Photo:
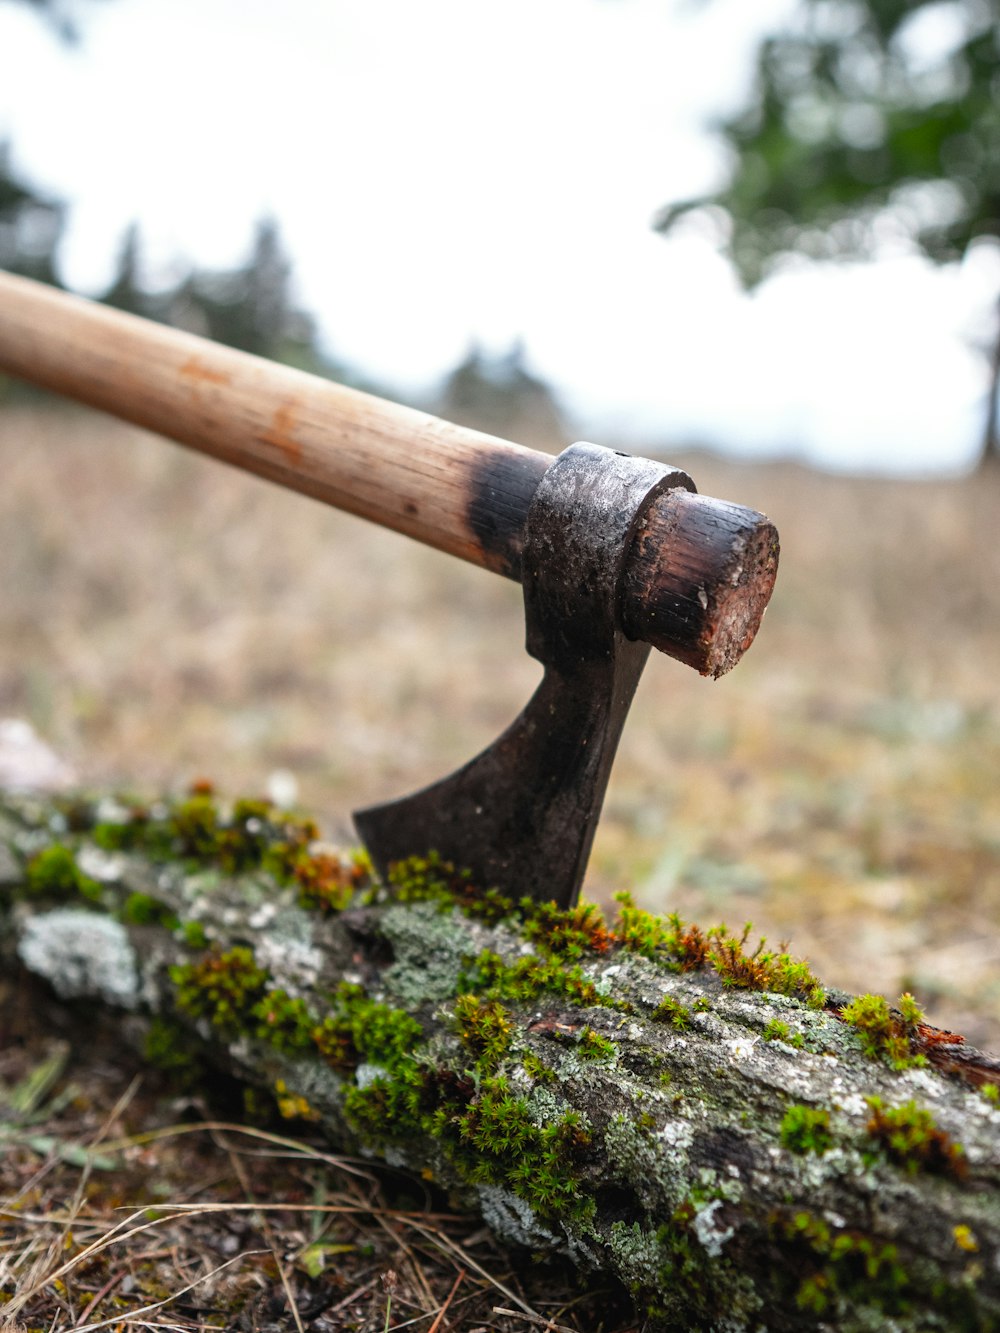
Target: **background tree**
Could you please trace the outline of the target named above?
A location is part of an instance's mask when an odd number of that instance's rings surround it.
[[[562,409],[551,387],[528,368],[524,346],[520,340],[516,340],[504,354],[490,356],[473,341],[466,355],[444,380],[439,396],[431,409],[450,420],[498,435],[545,447],[561,446],[568,442],[568,427]]]
[[[819,260],[872,256],[886,240],[904,237],[936,263],[958,261],[973,245],[1000,237],[1000,0],[802,0],[787,28],[764,37],[758,51],[755,83],[747,106],[717,127],[733,155],[728,180],[718,192],[667,207],[656,221],[664,232],[693,209],[721,206],[731,222],[727,249],[746,284],[758,284],[779,256],[793,251]],[[983,460],[999,463],[1000,314],[999,306],[983,440]]]
[[[54,266],[55,251],[63,232],[65,221],[65,208],[61,203],[46,196],[25,179],[12,164],[9,144],[0,144],[0,268],[55,285],[59,285]]]
[[[77,0],[5,0],[10,3],[21,4],[39,13],[52,25],[62,40],[71,43],[78,40],[79,33],[76,21],[76,12],[81,7]]]

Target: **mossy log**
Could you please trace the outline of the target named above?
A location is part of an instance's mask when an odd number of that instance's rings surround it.
[[[854,999],[821,988],[804,965],[728,934],[649,915],[624,901],[610,925],[594,907],[562,912],[485,893],[434,860],[404,864],[387,887],[373,884],[363,860],[341,857],[317,841],[315,827],[252,801],[223,809],[204,791],[179,804],[148,808],[64,798],[0,798],[0,948],[74,1004],[93,1003],[121,1010],[123,1030],[170,1064],[207,1056],[274,1096],[284,1114],[312,1119],[340,1146],[431,1178],[513,1245],[565,1252],[583,1268],[613,1271],[627,1284],[653,1327],[685,1329],[983,1329],[1000,1327],[1000,1063],[927,1026],[911,1000]]]

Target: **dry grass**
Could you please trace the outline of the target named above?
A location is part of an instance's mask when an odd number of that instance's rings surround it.
[[[206,1088],[179,1100],[153,1074],[134,1079],[117,1030],[74,1027],[72,1016],[50,1008],[40,990],[0,981],[0,1144],[0,1332],[42,1329],[86,1333],[155,1329],[338,1333],[384,1333],[409,1327],[419,1333],[549,1330],[558,1333],[637,1333],[623,1292],[583,1286],[568,1268],[525,1265],[518,1272],[474,1217],[454,1213],[417,1183],[332,1154],[319,1142],[255,1125],[237,1105],[238,1123],[210,1118]],[[87,1042],[87,1058],[65,1075],[69,1043]],[[38,1089],[37,1074],[46,1062],[52,1077]],[[215,1106],[233,1088],[213,1088]],[[62,1025],[64,1040],[52,1040],[52,1029]],[[37,1096],[23,1092],[35,1075]]]
[[[739,466],[696,455],[686,461],[702,490],[763,508],[778,524],[784,549],[778,589],[757,643],[734,674],[715,685],[662,658],[650,663],[626,732],[592,866],[591,894],[632,886],[645,905],[754,925],[810,956],[822,976],[849,989],[914,990],[934,1021],[1000,1047],[1000,706],[1000,547],[996,540],[1000,478],[906,484],[829,478],[792,466]],[[0,413],[0,715],[26,716],[90,784],[164,790],[205,773],[229,791],[258,791],[276,768],[294,773],[302,798],[333,836],[350,837],[349,810],[446,773],[493,736],[527,699],[537,671],[522,649],[520,594],[516,586],[92,414],[24,409]]]

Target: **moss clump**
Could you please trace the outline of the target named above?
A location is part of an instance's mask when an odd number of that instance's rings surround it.
[[[427,857],[413,856],[390,865],[388,883],[400,902],[431,901],[448,911],[457,906],[466,915],[492,925],[504,920],[516,921],[523,936],[532,941],[543,955],[553,959],[578,960],[589,955],[606,953],[617,940],[599,906],[591,903],[580,903],[566,910],[551,902],[539,902],[527,896],[516,900],[495,888],[483,889],[473,883],[470,872],[459,869],[432,851]]]
[[[601,908],[594,903],[580,903],[569,909],[562,909],[554,903],[538,903],[528,897],[520,901],[518,912],[524,924],[522,934],[536,944],[549,957],[574,960],[594,954],[605,954],[615,942],[616,936],[608,926]]]
[[[204,1063],[200,1056],[197,1043],[190,1033],[177,1023],[159,1015],[151,1019],[144,1043],[144,1056],[152,1066],[165,1072],[183,1088],[194,1085],[204,1073]]]
[[[265,800],[238,798],[228,811],[219,804],[209,783],[196,783],[187,797],[155,814],[145,807],[131,806],[122,822],[97,822],[90,836],[105,850],[142,852],[154,861],[175,860],[214,866],[231,875],[260,869],[272,875],[279,884],[296,887],[298,904],[309,911],[336,912],[345,909],[358,890],[370,884],[371,866],[363,852],[346,859],[313,846],[320,834],[314,821],[280,811]]]
[[[28,861],[25,871],[24,891],[27,896],[62,901],[71,901],[80,897],[92,902],[100,901],[102,894],[101,884],[81,871],[71,850],[61,843],[54,843],[39,852]]]
[[[513,1093],[507,1077],[423,1064],[419,1051],[378,1061],[384,1068],[367,1085],[350,1087],[345,1094],[345,1113],[355,1128],[369,1143],[405,1143],[417,1135],[436,1140],[459,1178],[472,1185],[500,1185],[511,1190],[543,1216],[583,1217],[594,1207],[581,1196],[573,1163],[591,1142],[582,1115],[569,1109],[541,1125],[527,1098]]]
[[[175,1002],[179,1010],[193,1018],[207,1018],[213,1026],[235,1034],[243,1028],[250,1012],[263,996],[269,979],[267,972],[256,964],[252,950],[242,946],[237,946],[226,952],[213,951],[201,960],[173,966],[170,970],[170,977],[176,988]]]
[[[617,1055],[618,1049],[615,1042],[587,1026],[580,1033],[577,1046],[577,1052],[580,1057],[587,1060],[602,1060],[613,1059]]]
[[[513,1026],[511,1012],[497,1001],[484,1001],[472,993],[456,997],[454,1008],[454,1021],[459,1039],[474,1058],[477,1069],[494,1069],[509,1051],[512,1043]]]
[[[752,953],[746,948],[752,928],[748,922],[740,937],[733,936],[722,926],[711,929],[711,964],[727,986],[759,991],[765,991],[800,998],[814,1008],[822,1007],[826,997],[823,988],[806,963],[783,952],[775,953],[766,949],[766,940],[761,937]]]
[[[619,908],[615,931],[616,937],[624,947],[654,961],[663,961],[677,970],[692,970],[706,964],[710,950],[709,938],[699,927],[685,924],[676,913],[663,917],[655,915],[635,906],[630,894],[624,892],[616,895]]]
[[[281,1050],[288,1052],[307,1049],[315,1044],[313,1036],[316,1025],[316,1018],[300,998],[290,996],[281,988],[267,990],[250,1009],[248,1026],[253,1036]]]
[[[132,892],[124,901],[117,914],[118,918],[123,924],[141,926],[160,926],[174,931],[179,925],[178,917],[168,905],[144,893]]]
[[[448,910],[456,906],[466,914],[491,925],[515,915],[515,901],[496,889],[481,890],[472,882],[471,871],[458,869],[433,851],[424,857],[415,856],[398,861],[389,867],[388,882],[399,902],[431,901]]]
[[[187,920],[180,927],[181,938],[187,947],[193,950],[207,949],[209,942],[203,924],[196,920]]]
[[[788,1107],[782,1120],[780,1132],[782,1146],[795,1153],[802,1154],[814,1153],[821,1156],[833,1146],[829,1111],[798,1104],[794,1104]]]
[[[549,1123],[538,1125],[525,1098],[513,1095],[505,1078],[486,1079],[480,1092],[456,1124],[459,1140],[455,1147],[468,1143],[476,1150],[469,1175],[479,1183],[505,1184],[542,1216],[583,1217],[593,1209],[593,1202],[582,1200],[572,1165],[574,1158],[590,1145],[590,1134],[580,1113],[568,1109]]]
[[[664,996],[652,1013],[651,1017],[656,1022],[668,1024],[678,1031],[687,1030],[691,1024],[691,1010],[685,1005],[669,996]]]
[[[571,1004],[583,1006],[604,1006],[630,1012],[631,1007],[623,1002],[604,996],[576,964],[570,965],[538,957],[523,957],[509,964],[493,951],[485,950],[476,956],[462,974],[459,985],[466,991],[485,994],[487,998],[501,1001],[530,1002],[543,993],[557,994]]]
[[[524,1055],[523,1066],[529,1077],[539,1083],[546,1083],[554,1081],[557,1077],[556,1071],[545,1063],[531,1051]]]
[[[312,853],[300,848],[290,856],[290,873],[298,887],[297,902],[303,909],[327,913],[340,912],[350,904],[358,887],[366,880],[368,872],[366,865],[357,859],[347,863],[337,855],[326,852]]]
[[[761,938],[752,953],[746,949],[752,928],[749,923],[738,938],[723,924],[704,931],[698,926],[687,924],[676,914],[660,917],[636,907],[629,894],[618,894],[619,915],[615,934],[624,947],[678,971],[689,971],[711,965],[726,986],[778,993],[799,998],[814,1007],[822,1007],[826,994],[807,964],[783,952],[777,953],[766,949],[766,940]]]
[[[897,1246],[857,1232],[835,1231],[822,1219],[806,1211],[798,1211],[775,1219],[774,1229],[787,1248],[785,1272],[795,1275],[794,1299],[798,1308],[818,1316],[842,1308],[869,1307],[887,1315],[905,1315],[913,1309],[913,1294],[906,1272],[899,1264]]]
[[[915,1049],[916,1028],[923,1020],[922,1012],[911,995],[905,994],[900,997],[897,1010],[893,1011],[883,996],[864,994],[856,998],[840,1010],[839,1017],[857,1032],[866,1055],[872,1059],[882,1059],[897,1071],[926,1064],[926,1058]]]
[[[963,1179],[968,1172],[964,1149],[937,1126],[930,1110],[920,1107],[912,1099],[895,1108],[885,1107],[879,1097],[866,1098],[872,1113],[866,1127],[867,1132],[889,1158],[913,1175],[921,1170]]]
[[[777,1019],[770,1019],[764,1029],[763,1038],[768,1041],[779,1041],[800,1050],[805,1044],[805,1038],[801,1032],[792,1031],[786,1023]]]
[[[643,1230],[638,1223],[617,1222],[612,1225],[610,1243],[639,1309],[668,1329],[716,1328],[731,1320],[743,1327],[740,1311],[749,1294],[726,1259],[709,1254],[696,1231],[699,1208],[705,1201],[692,1196],[683,1200],[667,1221],[652,1232]],[[751,1295],[748,1309],[757,1307]]]

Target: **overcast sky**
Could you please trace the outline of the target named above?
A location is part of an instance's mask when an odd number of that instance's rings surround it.
[[[790,10],[787,0],[349,0],[97,0],[81,7],[83,43],[62,48],[30,9],[0,1],[0,137],[10,136],[18,166],[72,205],[63,275],[84,293],[101,288],[129,221],[141,223],[151,277],[165,279],[176,264],[232,265],[245,255],[257,216],[274,214],[294,259],[298,293],[336,356],[408,392],[424,390],[460,358],[473,337],[497,352],[523,337],[533,369],[551,380],[584,429],[617,432],[624,443],[696,439],[754,455],[791,452],[828,467],[911,471],[958,470],[976,454],[986,370],[970,343],[989,334],[988,316],[1000,285],[1000,257],[983,249],[961,267],[939,270],[903,251],[872,265],[795,267],[746,297],[710,237],[694,230],[667,241],[650,230],[656,208],[719,182],[724,158],[705,127],[709,117],[737,106],[748,85],[753,33]]]

